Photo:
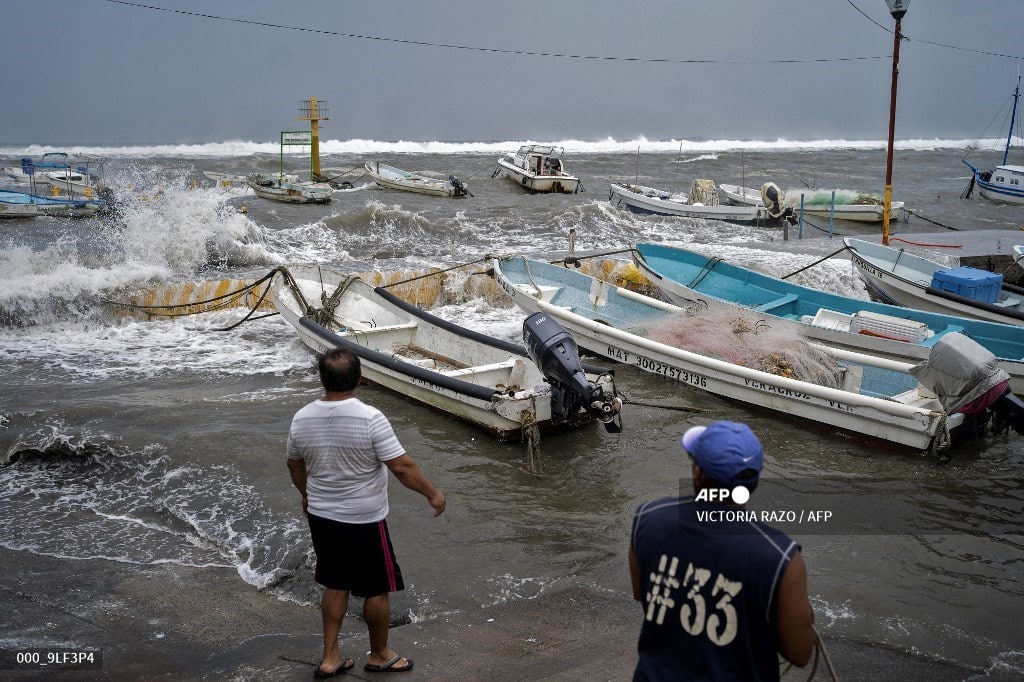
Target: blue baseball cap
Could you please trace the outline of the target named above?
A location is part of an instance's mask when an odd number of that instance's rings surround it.
[[[760,442],[748,426],[744,424],[730,421],[718,421],[706,426],[695,426],[687,430],[681,438],[682,448],[690,454],[705,473],[720,483],[731,486],[740,484],[750,487],[757,484],[763,465],[764,451]]]

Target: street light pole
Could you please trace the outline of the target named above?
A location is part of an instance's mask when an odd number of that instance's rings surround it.
[[[889,242],[889,228],[891,213],[892,178],[895,120],[897,93],[897,83],[899,67],[899,50],[901,37],[901,21],[908,9],[910,0],[886,0],[889,10],[895,21],[894,43],[893,54],[891,84],[886,173],[884,197],[882,237],[882,244],[887,246]]]

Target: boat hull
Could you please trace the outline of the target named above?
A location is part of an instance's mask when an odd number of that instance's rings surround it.
[[[974,169],[975,173],[975,181],[981,197],[995,203],[999,203],[1020,205],[1024,204],[1024,166],[998,166],[990,173],[986,175],[990,178],[986,180],[978,169]]]
[[[7,203],[0,201],[0,219],[27,219],[36,217],[39,214],[37,205],[33,204],[19,204]]]
[[[562,193],[573,194],[579,191],[580,182],[579,178],[567,174],[557,175],[537,175],[526,170],[505,159],[499,159],[498,164],[504,171],[507,178],[522,188],[532,193]]]
[[[382,188],[433,196],[446,197],[461,196],[459,190],[449,181],[443,181],[397,170],[382,164],[365,163],[364,167],[367,174]]]
[[[78,218],[95,216],[105,208],[106,204],[101,200],[76,199],[64,197],[49,197],[8,190],[0,190],[0,202],[10,207],[23,206],[34,206],[35,213],[42,216]],[[10,209],[15,212],[21,209]]]
[[[674,200],[669,193],[641,186],[624,183],[611,183],[609,202],[617,206],[623,206],[636,213],[717,220],[738,224],[761,226],[773,226],[783,224],[783,219],[770,217],[765,207],[728,205],[707,206],[688,203],[683,200]]]
[[[262,198],[283,203],[304,204],[330,204],[333,191],[330,187],[322,186],[316,183],[289,182],[275,177],[271,177],[255,174],[249,176],[246,182],[256,195]]]
[[[710,308],[728,308],[754,311],[766,317],[774,327],[790,329],[799,336],[827,345],[915,364],[926,359],[935,343],[946,334],[955,332],[964,334],[996,355],[1002,368],[1010,375],[1011,389],[1018,394],[1024,394],[1024,330],[1017,326],[923,311],[842,296],[798,285],[686,250],[657,244],[638,243],[634,248],[636,264],[668,299],[684,308],[696,304]]]
[[[502,290],[526,312],[543,311],[558,320],[574,337],[580,346],[598,354],[680,382],[707,392],[755,406],[806,419],[838,429],[920,450],[928,448],[938,432],[963,421],[960,415],[945,416],[937,400],[911,391],[900,400],[879,398],[843,390],[824,387],[748,368],[660,343],[619,328],[613,317],[611,302],[618,296],[638,303],[638,307],[648,307],[655,315],[660,308],[665,314],[681,312],[680,308],[593,280],[586,295],[587,285],[569,281],[584,276],[568,271],[569,275],[548,276],[547,264],[530,260],[528,269],[513,265],[513,258],[491,263],[494,276]],[[905,372],[910,366],[833,349],[832,354],[859,361],[871,360],[875,366]],[[558,297],[566,290],[572,290],[563,300]],[[643,316],[638,313],[633,323],[639,323]]]
[[[329,325],[342,331],[333,331],[304,316],[294,290],[279,273],[272,282],[271,295],[276,309],[297,331],[303,343],[318,354],[345,344],[360,356],[363,373],[366,380],[476,426],[504,441],[520,440],[535,423],[542,431],[551,428],[551,395],[541,373],[520,348],[516,353],[507,342],[474,340],[475,333],[450,325],[432,324],[430,315],[411,316],[406,310],[383,297],[365,283],[357,280],[348,284]],[[305,300],[319,304],[321,292],[335,292],[346,276],[314,266],[291,266],[287,269]],[[593,421],[582,412],[566,425],[573,426]],[[435,369],[455,363],[456,369]]]
[[[1024,293],[1006,293],[1007,285],[996,304],[985,304],[962,297],[939,292],[930,286],[933,273],[944,268],[940,264],[902,251],[860,240],[844,238],[853,263],[868,288],[886,302],[922,310],[950,314],[1019,326],[1024,325]]]

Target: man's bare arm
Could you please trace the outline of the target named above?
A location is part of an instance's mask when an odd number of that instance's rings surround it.
[[[816,637],[813,627],[813,612],[808,597],[806,567],[801,553],[797,551],[790,561],[780,583],[776,604],[775,615],[776,626],[780,642],[780,653],[789,661],[799,667],[806,666],[814,649]]]
[[[385,461],[386,466],[404,486],[423,495],[434,510],[434,517],[438,516],[444,512],[446,504],[445,497],[426,477],[415,461],[407,454],[403,453],[401,456]]]

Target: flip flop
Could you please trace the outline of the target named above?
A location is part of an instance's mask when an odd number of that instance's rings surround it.
[[[402,656],[397,655],[392,658],[383,664],[379,665],[368,663],[364,664],[364,670],[369,672],[392,673],[406,672],[413,670],[413,660],[407,659],[407,665],[401,668],[395,668],[394,665],[402,659]]]
[[[323,661],[314,669],[314,679],[327,679],[344,674],[355,666],[355,662],[351,659],[346,658],[336,670],[332,672],[326,672],[321,669],[320,665],[322,665]]]

